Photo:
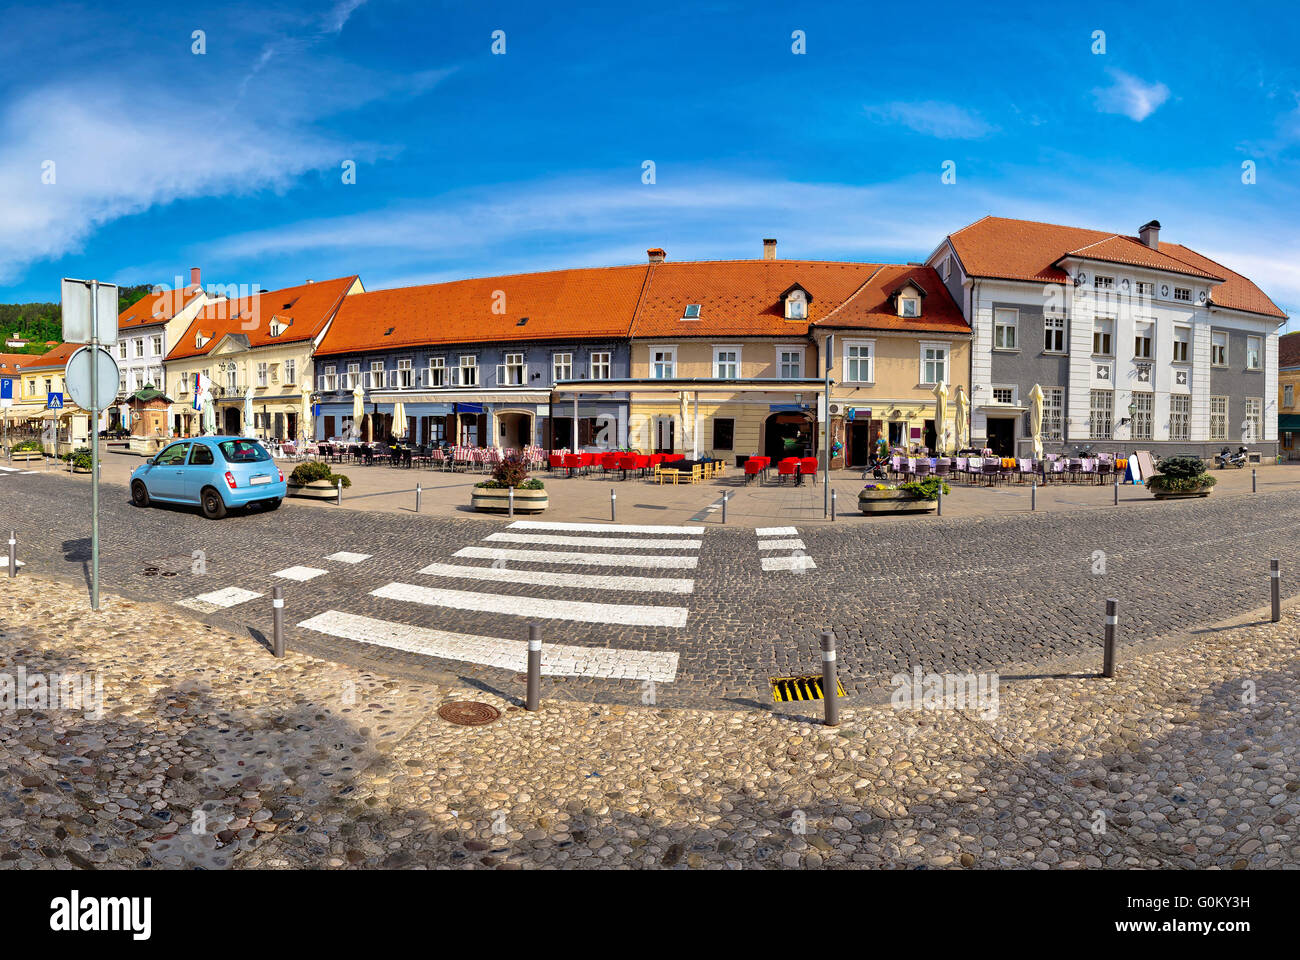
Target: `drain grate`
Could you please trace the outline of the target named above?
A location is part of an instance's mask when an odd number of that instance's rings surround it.
[[[815,675],[769,678],[774,702],[784,702],[818,700],[823,699],[822,677]],[[837,694],[840,698],[847,695],[837,678]]]
[[[143,575],[147,577],[159,576],[164,577],[173,577],[192,568],[193,558],[189,555],[180,554],[165,557],[143,566],[142,571]]]
[[[500,718],[500,711],[490,705],[478,702],[468,701],[453,701],[441,705],[437,711],[440,718],[455,724],[468,726],[488,724]]]

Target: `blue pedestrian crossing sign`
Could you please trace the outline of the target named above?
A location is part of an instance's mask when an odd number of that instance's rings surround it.
[[[63,393],[49,392],[47,398],[47,402],[46,409],[64,409],[63,397]]]

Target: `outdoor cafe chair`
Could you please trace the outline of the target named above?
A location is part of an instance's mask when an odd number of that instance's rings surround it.
[[[780,460],[777,465],[778,482],[783,482],[782,478],[789,476],[793,478],[797,478],[799,463],[798,459],[793,457]]]
[[[766,466],[761,458],[751,457],[744,465],[745,480],[746,484],[750,483],[753,478],[757,476],[761,487],[762,483],[762,474],[765,470]]]
[[[1097,466],[1097,475],[1098,483],[1104,483],[1108,477],[1114,473],[1115,467],[1114,463],[1109,459],[1099,459]]]
[[[946,478],[950,475],[951,469],[951,459],[946,458],[939,458],[936,462],[934,470],[934,474],[941,478]]]
[[[806,458],[801,458],[799,462],[800,466],[800,473],[806,475],[811,475],[816,483],[818,470],[818,461],[816,457],[808,457]]]
[[[1000,458],[984,458],[981,465],[981,477],[991,485],[1001,478],[1001,463]]]
[[[1028,479],[1032,479],[1036,472],[1033,459],[1021,458],[1017,460],[1018,466],[1018,478],[1021,483]]]
[[[928,458],[921,458],[916,461],[915,470],[916,477],[921,478],[929,475],[931,471],[931,466]]]

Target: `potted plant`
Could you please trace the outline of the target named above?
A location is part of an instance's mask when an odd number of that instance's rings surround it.
[[[932,512],[936,510],[940,490],[946,494],[951,491],[946,481],[934,476],[929,476],[922,479],[899,484],[876,482],[866,484],[859,494],[859,509],[864,514],[911,512]]]
[[[11,451],[12,459],[19,461],[44,460],[44,454],[41,443],[35,440],[27,440],[18,443],[13,446]]]
[[[67,457],[71,464],[73,472],[78,473],[89,473],[92,468],[92,456],[91,451],[87,448],[80,448],[70,453]]]
[[[514,512],[530,514],[543,512],[548,506],[548,496],[542,480],[530,478],[526,465],[515,456],[502,462],[495,467],[490,479],[479,483],[473,488],[471,504],[477,512],[509,512],[512,492]]]
[[[1175,456],[1163,459],[1157,465],[1158,473],[1146,479],[1146,485],[1156,499],[1170,499],[1208,496],[1216,482],[1216,478],[1207,472],[1203,461],[1199,457]]]
[[[308,461],[298,465],[291,473],[287,484],[289,496],[320,499],[334,499],[337,495],[337,488],[339,481],[346,488],[351,486],[351,481],[347,476],[333,473],[329,464],[318,461]]]

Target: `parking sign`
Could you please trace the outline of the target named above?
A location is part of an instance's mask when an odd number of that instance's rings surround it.
[[[8,407],[12,406],[13,400],[13,380],[9,378],[0,379],[0,407]]]

